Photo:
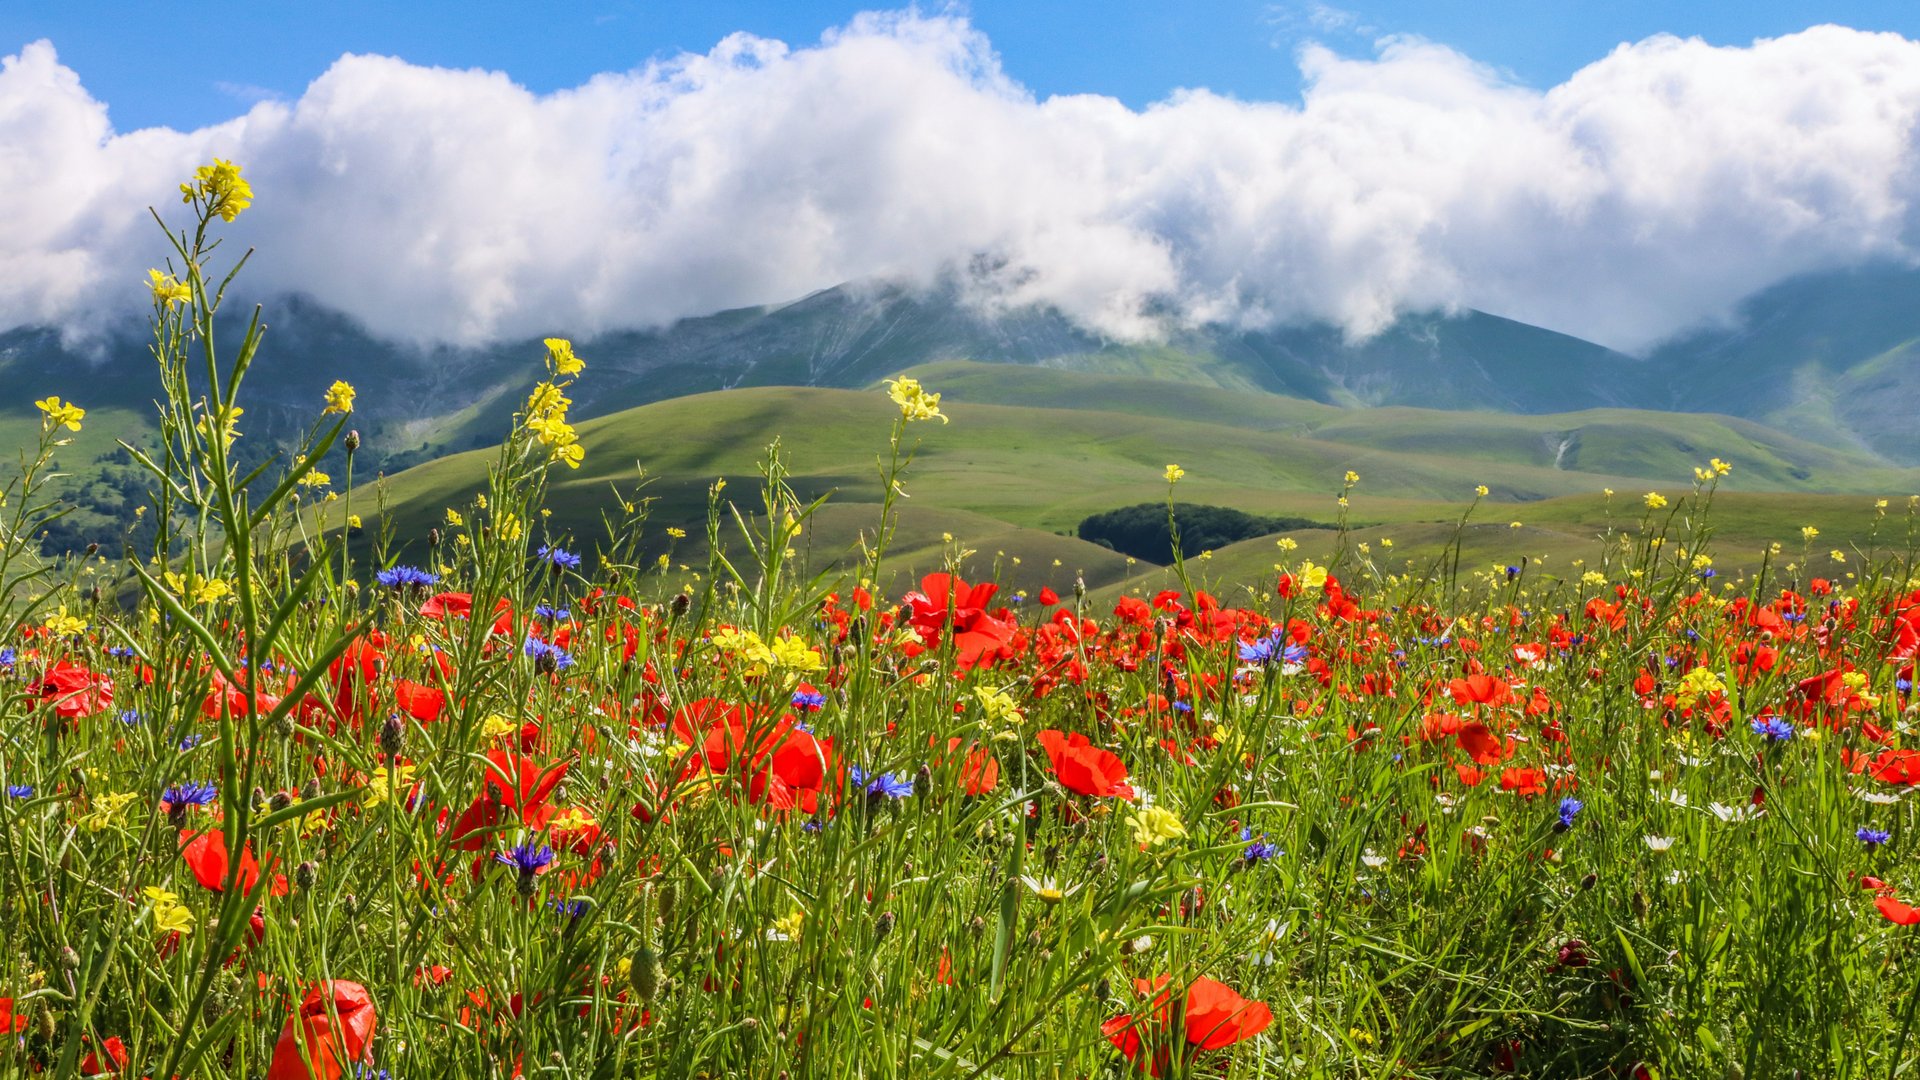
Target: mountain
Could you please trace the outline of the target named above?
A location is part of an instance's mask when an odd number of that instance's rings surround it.
[[[1876,266],[1789,281],[1748,299],[1732,326],[1701,329],[1638,359],[1542,328],[1475,311],[1407,316],[1371,338],[1355,342],[1330,326],[1172,328],[1161,342],[1108,341],[1045,309],[989,313],[963,303],[953,289],[915,290],[879,282],[850,283],[786,303],[721,312],[650,330],[610,332],[575,342],[590,366],[573,391],[580,420],[707,391],[764,386],[862,387],[910,367],[965,360],[1131,378],[1081,387],[1118,412],[1134,411],[1119,396],[1161,401],[1179,386],[1260,392],[1261,410],[1286,412],[1276,401],[1344,411],[1347,430],[1380,448],[1472,457],[1490,445],[1492,427],[1376,410],[1406,407],[1524,416],[1615,409],[1711,413],[1750,421],[1740,439],[1781,448],[1776,466],[1748,475],[1791,489],[1838,474],[1837,461],[1868,470],[1920,461],[1920,269]],[[497,441],[532,382],[543,350],[537,339],[470,348],[406,346],[374,338],[351,319],[297,295],[266,304],[267,338],[246,389],[248,445],[260,454],[306,430],[330,381],[345,378],[360,390],[355,420],[365,438],[360,468],[392,471]],[[140,489],[113,442],[149,435],[154,380],[144,338],[128,333],[86,351],[69,350],[48,330],[17,330],[0,336],[0,376],[16,393],[0,410],[0,441],[26,442],[38,423],[31,402],[50,393],[81,402],[96,420],[60,461],[82,503],[65,541],[102,529]],[[1582,454],[1617,472],[1618,451],[1638,450],[1649,467],[1683,454],[1721,450],[1714,436],[1676,432],[1642,445],[1636,428],[1594,417],[1570,430],[1502,428],[1504,435],[1579,471]],[[1824,450],[1828,465],[1806,465]]]

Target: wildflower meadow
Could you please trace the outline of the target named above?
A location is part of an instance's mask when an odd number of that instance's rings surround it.
[[[568,420],[569,390],[594,372],[567,340],[551,338],[479,496],[451,505],[430,535],[396,535],[355,466],[354,387],[335,382],[297,449],[246,456],[245,382],[274,378],[260,316],[222,309],[244,259],[217,245],[253,196],[239,166],[216,160],[188,181],[151,284],[158,447],[128,447],[149,476],[149,546],[42,557],[33,539],[63,508],[46,494],[56,450],[87,423],[83,396],[40,400],[41,435],[8,478],[0,545],[0,898],[0,1074],[234,1078],[753,1077],[1903,1077],[1920,1062],[1913,671],[1920,627],[1911,506],[1861,503],[1887,523],[1840,577],[1812,577],[1790,549],[1716,579],[1712,499],[1737,461],[1703,463],[1688,494],[1631,499],[1577,576],[1461,567],[1456,548],[1412,572],[1387,572],[1355,544],[1316,566],[1281,538],[1273,576],[1213,582],[1178,551],[1164,591],[1099,598],[1071,577],[1019,594],[954,543],[944,566],[896,566],[887,549],[921,432],[946,421],[937,390],[900,377],[883,388],[900,410],[871,436],[885,494],[859,551],[823,565],[795,547],[820,502],[795,495],[774,436],[756,489],[716,480],[708,491],[706,566],[684,579],[639,554],[647,500],[619,491],[599,527],[542,514],[545,492],[592,452]],[[1168,511],[1186,471],[1166,466]]]

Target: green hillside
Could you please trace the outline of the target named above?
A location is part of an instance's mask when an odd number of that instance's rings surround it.
[[[1770,540],[1797,545],[1801,525],[1818,525],[1823,549],[1865,543],[1872,495],[1894,498],[1920,488],[1920,473],[1873,465],[1865,457],[1816,447],[1743,420],[1616,410],[1533,417],[1404,409],[1346,410],[1265,394],[1054,369],[947,363],[914,370],[942,394],[951,423],[913,425],[917,447],[895,550],[901,571],[937,566],[946,552],[965,546],[980,570],[996,563],[1014,584],[1064,583],[1081,574],[1091,588],[1134,587],[1161,572],[1067,535],[1088,514],[1165,498],[1164,465],[1176,461],[1188,471],[1178,488],[1181,500],[1334,523],[1342,474],[1351,469],[1362,477],[1351,498],[1356,541],[1396,541],[1375,551],[1376,561],[1420,559],[1444,546],[1476,483],[1492,489],[1467,537],[1468,561],[1593,558],[1607,522],[1637,519],[1646,490],[1684,494],[1694,466],[1715,455],[1735,462],[1714,517],[1725,547],[1757,555]],[[674,563],[703,563],[698,540],[709,483],[719,476],[749,500],[765,445],[778,437],[801,496],[832,495],[806,540],[818,566],[845,558],[878,520],[878,466],[895,409],[879,390],[760,387],[680,397],[581,423],[586,464],[552,476],[550,528],[590,546],[615,483],[629,488],[645,475],[653,505],[650,556],[666,550],[665,526],[684,526],[693,537],[672,547]],[[482,486],[490,450],[446,457],[386,478],[386,496],[398,539],[413,542]],[[1214,552],[1202,565],[1209,574],[1255,580],[1268,574],[1277,555],[1269,537]],[[1332,531],[1297,530],[1304,554],[1331,550]]]

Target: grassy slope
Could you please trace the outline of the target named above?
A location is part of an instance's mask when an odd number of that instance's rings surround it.
[[[1726,550],[1756,554],[1775,539],[1797,552],[1802,524],[1821,528],[1820,551],[1864,542],[1873,492],[1898,497],[1918,484],[1915,475],[1729,418],[1605,409],[1551,417],[1388,409],[1359,413],[1273,395],[1052,369],[943,362],[916,373],[944,393],[952,425],[914,425],[918,446],[895,548],[901,570],[937,565],[948,533],[984,566],[997,558],[1015,584],[1066,583],[1080,573],[1092,588],[1142,587],[1160,573],[1063,534],[1090,512],[1166,497],[1161,471],[1170,460],[1186,467],[1181,498],[1332,521],[1342,472],[1361,473],[1351,512],[1363,539],[1395,538],[1394,565],[1429,558],[1444,545],[1475,482],[1494,491],[1469,532],[1464,566],[1546,557],[1550,567],[1595,555],[1608,510],[1599,490],[1614,488],[1613,514],[1637,519],[1640,494],[1653,487],[1678,496],[1695,464],[1714,454],[1737,463],[1714,516]],[[631,487],[645,467],[658,525],[698,523],[711,479],[726,476],[743,498],[752,498],[765,443],[778,436],[801,495],[834,494],[809,539],[815,556],[844,556],[877,521],[877,465],[893,408],[873,391],[772,387],[703,394],[661,402],[583,423],[588,463],[576,472],[556,472],[550,502],[556,526],[590,542],[612,484]],[[390,478],[388,495],[401,540],[422,536],[448,506],[480,487],[491,451],[443,458]],[[1221,551],[1200,567],[1209,578],[1262,580],[1278,555],[1267,537]],[[1332,533],[1299,533],[1303,555],[1330,551]],[[1738,491],[1743,485],[1827,489],[1861,494]],[[692,564],[702,558],[698,542],[682,541],[674,559]]]

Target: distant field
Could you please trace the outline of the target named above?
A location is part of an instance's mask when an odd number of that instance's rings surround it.
[[[1144,588],[1162,573],[1070,535],[1087,514],[1166,497],[1165,464],[1183,465],[1180,499],[1334,523],[1342,474],[1353,469],[1361,478],[1351,497],[1352,541],[1368,543],[1380,572],[1403,571],[1439,555],[1478,483],[1491,489],[1464,535],[1463,566],[1519,562],[1556,574],[1578,559],[1598,560],[1605,529],[1638,521],[1650,489],[1677,499],[1689,489],[1692,469],[1714,455],[1734,462],[1713,514],[1717,550],[1731,569],[1755,564],[1773,541],[1797,557],[1805,524],[1821,530],[1816,553],[1869,546],[1874,496],[1895,500],[1882,536],[1904,544],[1904,495],[1920,489],[1920,474],[1725,417],[1610,410],[1538,417],[1407,409],[1346,410],[1267,394],[1059,369],[950,362],[916,369],[916,377],[942,393],[951,424],[920,424],[894,551],[902,573],[938,565],[946,552],[965,547],[982,573],[997,562],[1007,581],[1059,582],[1061,570],[1081,574],[1091,589]],[[810,555],[822,566],[843,559],[878,522],[878,463],[893,409],[879,390],[757,387],[675,398],[582,423],[585,467],[553,479],[551,527],[591,543],[615,486],[654,498],[649,558],[667,549],[664,526],[679,525],[692,535],[673,545],[674,563],[703,563],[700,523],[712,479],[727,478],[729,496],[750,501],[766,445],[777,436],[799,494],[833,496],[809,532]],[[440,459],[385,479],[385,495],[397,539],[411,543],[480,488],[492,452],[474,451]],[[1278,555],[1271,537],[1235,545],[1194,564],[1204,574],[1244,581],[1268,574]],[[1297,531],[1301,554],[1325,558],[1335,546],[1332,529]]]

